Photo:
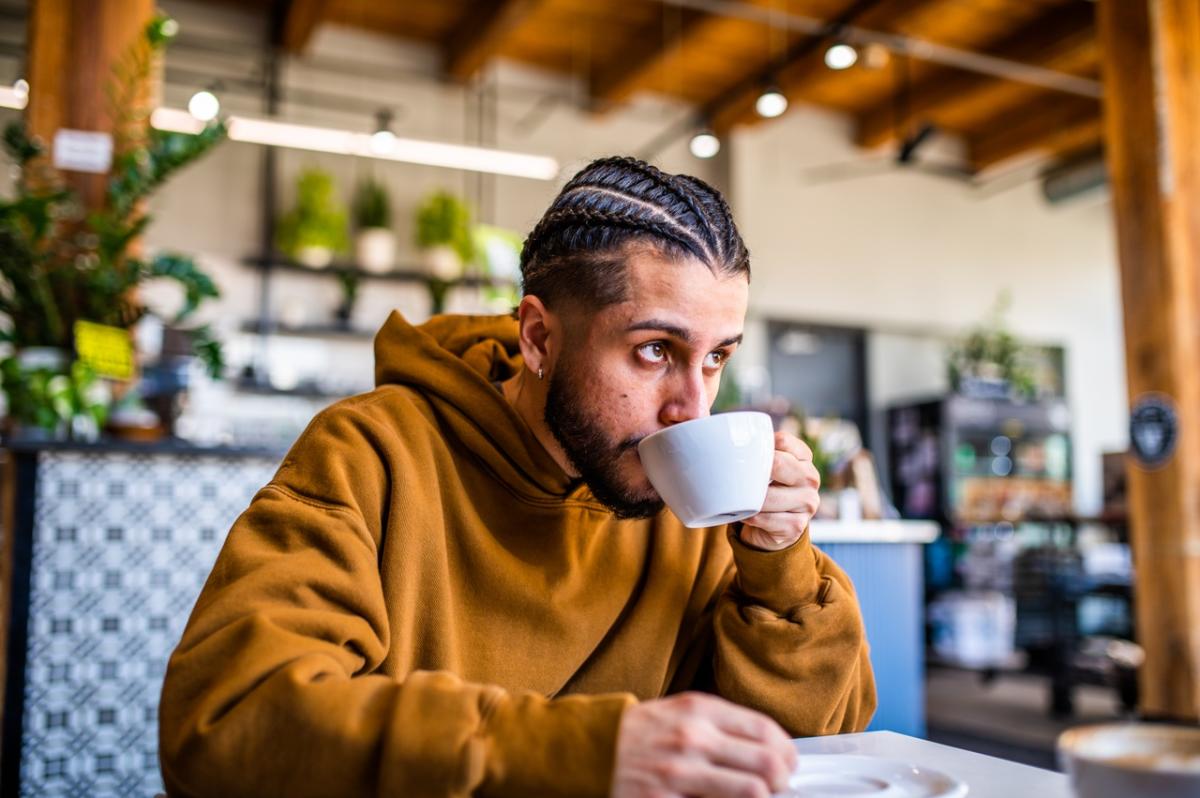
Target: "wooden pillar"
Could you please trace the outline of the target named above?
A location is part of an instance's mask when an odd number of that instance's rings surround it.
[[[154,0],[33,0],[29,15],[27,80],[31,84],[26,119],[30,134],[41,138],[48,150],[53,146],[54,134],[60,128],[113,133],[113,126],[108,93],[114,66],[138,40],[154,14]],[[66,179],[78,192],[87,208],[98,207],[103,201],[106,176],[79,172],[65,172]]]
[[[1195,0],[1100,0],[1097,11],[1104,74],[1106,147],[1116,221],[1124,312],[1127,375],[1131,409],[1156,393],[1175,409],[1178,423],[1174,453],[1158,468],[1133,462],[1129,476],[1131,530],[1135,561],[1138,635],[1148,655],[1140,677],[1143,715],[1192,719],[1200,717],[1200,4]]]

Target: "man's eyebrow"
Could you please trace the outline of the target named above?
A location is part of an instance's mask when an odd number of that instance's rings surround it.
[[[692,346],[695,337],[689,330],[672,323],[657,319],[651,319],[630,324],[626,329],[627,332],[642,330],[650,330],[663,332]],[[738,335],[728,338],[718,343],[716,348],[726,347],[741,343],[744,335],[739,333]]]
[[[738,334],[719,343],[717,348],[726,347],[741,343],[743,339],[743,334]]]
[[[627,332],[642,330],[660,331],[679,339],[690,345],[693,341],[693,336],[689,330],[674,324],[664,321],[656,319],[648,319],[648,320],[632,323],[626,329]]]

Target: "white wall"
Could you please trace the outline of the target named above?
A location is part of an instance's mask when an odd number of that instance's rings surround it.
[[[1010,326],[1017,334],[1035,341],[1065,345],[1067,352],[1067,390],[1073,414],[1077,506],[1084,511],[1096,510],[1100,501],[1100,452],[1125,447],[1126,406],[1118,278],[1108,202],[1092,199],[1054,208],[1046,204],[1032,182],[988,197],[952,180],[899,171],[820,186],[806,183],[800,172],[807,167],[863,157],[852,146],[848,119],[810,109],[799,109],[775,123],[757,126],[738,135],[733,143],[734,207],[753,258],[752,307],[759,318],[799,319],[861,326],[872,330],[871,380],[875,407],[945,388],[932,343],[937,336],[956,333],[982,320],[1002,290],[1011,292]]]

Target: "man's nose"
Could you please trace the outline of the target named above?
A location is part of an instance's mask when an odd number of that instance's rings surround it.
[[[702,369],[696,368],[682,372],[672,381],[671,392],[660,413],[660,422],[667,426],[710,415],[710,400]]]

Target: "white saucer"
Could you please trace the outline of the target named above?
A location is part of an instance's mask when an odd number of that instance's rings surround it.
[[[901,761],[862,755],[801,755],[799,764],[789,781],[789,789],[775,798],[962,798],[968,794],[967,784],[937,770]]]

